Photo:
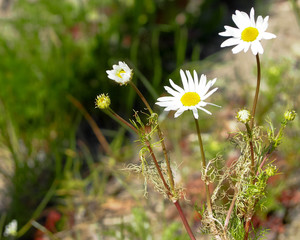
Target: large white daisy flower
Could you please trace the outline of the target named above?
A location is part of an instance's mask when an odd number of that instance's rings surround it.
[[[107,70],[106,73],[108,74],[108,78],[109,78],[115,81],[121,85],[125,85],[126,84],[131,80],[132,76],[132,71],[125,62],[122,62],[120,60],[118,65],[113,65],[113,69],[111,70]]]
[[[254,8],[252,8],[250,12],[250,17],[247,13],[240,11],[236,10],[235,14],[232,15],[232,19],[238,28],[234,28],[229,26],[225,26],[225,31],[218,34],[225,37],[231,37],[223,42],[220,47],[225,47],[237,45],[231,50],[234,54],[238,53],[243,50],[247,52],[251,46],[252,54],[257,55],[258,53],[263,54],[264,50],[259,40],[266,39],[271,39],[277,37],[273,34],[266,31],[268,25],[268,21],[269,17],[268,16],[263,19],[263,16],[258,16],[257,20],[255,23],[254,12]]]
[[[198,119],[198,109],[210,114],[212,113],[204,108],[207,104],[216,106],[218,106],[214,104],[205,102],[205,100],[215,92],[219,88],[215,88],[209,91],[216,81],[216,78],[207,82],[206,76],[202,74],[199,82],[198,76],[195,70],[193,71],[194,79],[189,71],[184,72],[183,70],[180,70],[181,80],[182,80],[183,88],[182,88],[177,85],[170,79],[169,81],[173,89],[167,86],[164,87],[167,92],[173,96],[158,97],[156,104],[162,107],[165,107],[165,111],[177,110],[174,116],[176,118],[181,115],[184,111],[188,110],[192,110],[195,118]]]

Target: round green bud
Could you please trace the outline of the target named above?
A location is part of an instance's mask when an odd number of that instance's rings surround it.
[[[284,118],[288,121],[293,121],[295,118],[297,114],[296,113],[294,110],[289,110],[284,113]]]

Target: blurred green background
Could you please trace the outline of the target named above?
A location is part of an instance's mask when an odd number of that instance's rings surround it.
[[[142,109],[143,106],[129,87],[119,87],[107,78],[106,71],[119,61],[124,61],[134,70],[135,76],[133,80],[152,105],[163,90],[163,85],[167,84],[170,77],[177,78],[178,69],[184,65],[188,68],[200,64],[203,69],[219,59],[220,43],[224,40],[217,35],[223,28],[224,24],[232,25],[231,14],[237,9],[249,12],[253,2],[247,1],[212,0],[64,0],[21,0],[15,1],[1,0],[0,27],[0,171],[1,176],[0,213],[0,230],[13,219],[18,219],[19,235],[22,239],[33,239],[37,228],[42,231],[41,227],[47,219],[49,209],[55,209],[61,216],[55,230],[61,230],[71,225],[70,220],[78,208],[83,207],[90,215],[88,195],[100,206],[107,196],[106,185],[112,178],[117,180],[121,186],[131,192],[130,187],[122,174],[115,170],[118,161],[123,164],[136,156],[136,149],[128,144],[132,142],[132,135],[121,128],[106,115],[94,107],[94,101],[97,94],[108,92],[112,100],[112,108],[127,119],[133,115],[132,109]],[[265,100],[261,111],[261,122],[272,109],[282,108],[283,105],[276,106],[276,93],[282,91],[280,79],[284,77],[294,84],[299,72],[293,59],[274,64],[280,65],[275,70],[272,62],[265,64],[266,69],[264,77],[269,87],[261,97]],[[78,100],[99,125],[114,151],[118,153],[118,160],[107,158],[92,129],[74,102],[70,101],[70,96]],[[134,239],[145,239],[150,232],[143,226],[136,229],[127,226],[126,233]],[[167,239],[177,239],[175,232],[182,228],[173,223],[162,235]],[[293,134],[287,145],[289,154],[298,158],[299,150],[295,153],[293,147],[299,138]],[[270,5],[265,2],[256,1],[258,14],[267,14]],[[223,144],[216,147],[215,140],[208,143],[208,151],[213,154],[223,149]],[[134,216],[137,222],[141,218],[147,221],[145,213],[135,209]],[[291,92],[289,96],[291,100],[298,90],[291,87],[285,90]],[[207,129],[212,130],[211,123],[202,123]],[[115,234],[108,230],[107,235],[120,239]],[[272,118],[280,121],[281,116]],[[188,129],[188,125],[181,128]]]

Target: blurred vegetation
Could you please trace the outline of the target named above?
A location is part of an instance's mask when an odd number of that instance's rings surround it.
[[[22,239],[32,239],[34,231],[31,220],[44,220],[45,208],[58,208],[64,216],[58,226],[72,226],[68,221],[75,209],[85,206],[89,221],[94,221],[93,210],[86,207],[102,204],[104,200],[106,183],[113,177],[134,196],[134,191],[127,186],[121,173],[115,170],[118,161],[124,162],[132,157],[132,147],[126,146],[125,142],[131,142],[130,134],[120,128],[105,115],[94,109],[94,101],[96,94],[108,91],[113,102],[111,107],[127,118],[132,115],[132,108],[140,109],[144,107],[137,101],[134,92],[128,87],[120,87],[107,80],[106,70],[120,60],[124,60],[134,69],[135,75],[134,80],[141,90],[146,90],[148,101],[152,104],[161,92],[170,75],[188,61],[196,62],[218,51],[220,40],[216,37],[224,22],[230,19],[230,14],[234,9],[247,10],[252,3],[247,2],[219,0],[188,1],[172,0],[61,0],[20,0],[16,1],[3,1],[0,17],[0,53],[2,57],[0,63],[0,173],[6,186],[0,195],[5,200],[0,205],[1,222],[0,227],[17,218]],[[280,79],[286,75],[294,83],[299,75],[296,71],[295,76],[289,75],[291,63],[286,61],[277,68],[271,63],[266,75],[270,89],[263,95],[266,99],[263,112],[267,112],[276,101],[274,92],[298,92],[290,85],[285,87],[290,89],[281,90]],[[116,159],[106,157],[92,130],[80,112],[68,99],[70,95],[78,99],[100,125],[114,152],[118,153]],[[107,231],[106,234],[120,239],[118,234],[124,234],[131,239],[146,239],[147,234],[153,236],[146,226],[139,225],[142,217],[144,224],[149,222],[143,210],[137,209],[133,211],[134,220],[132,224],[121,224],[119,231]],[[186,239],[177,232],[182,227],[175,222],[162,233],[163,239]],[[224,147],[213,140],[207,145],[212,156]],[[179,141],[181,136],[180,127],[183,122],[178,122],[170,132]],[[296,141],[296,134],[293,139],[285,145],[290,148]]]

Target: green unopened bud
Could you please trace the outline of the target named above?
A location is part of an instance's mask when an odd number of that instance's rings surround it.
[[[268,176],[270,177],[275,175],[277,171],[277,170],[276,166],[270,165],[266,168],[266,170],[265,171]]]
[[[111,102],[109,97],[108,94],[101,94],[96,97],[95,105],[97,105],[94,107],[101,109],[107,109],[110,105]]]
[[[294,110],[289,110],[284,113],[284,118],[288,121],[293,121],[295,118],[297,114],[296,113]]]
[[[245,109],[243,109],[239,111],[238,112],[236,116],[236,117],[238,120],[239,121],[245,124],[249,122],[251,119],[251,115],[249,111]]]

